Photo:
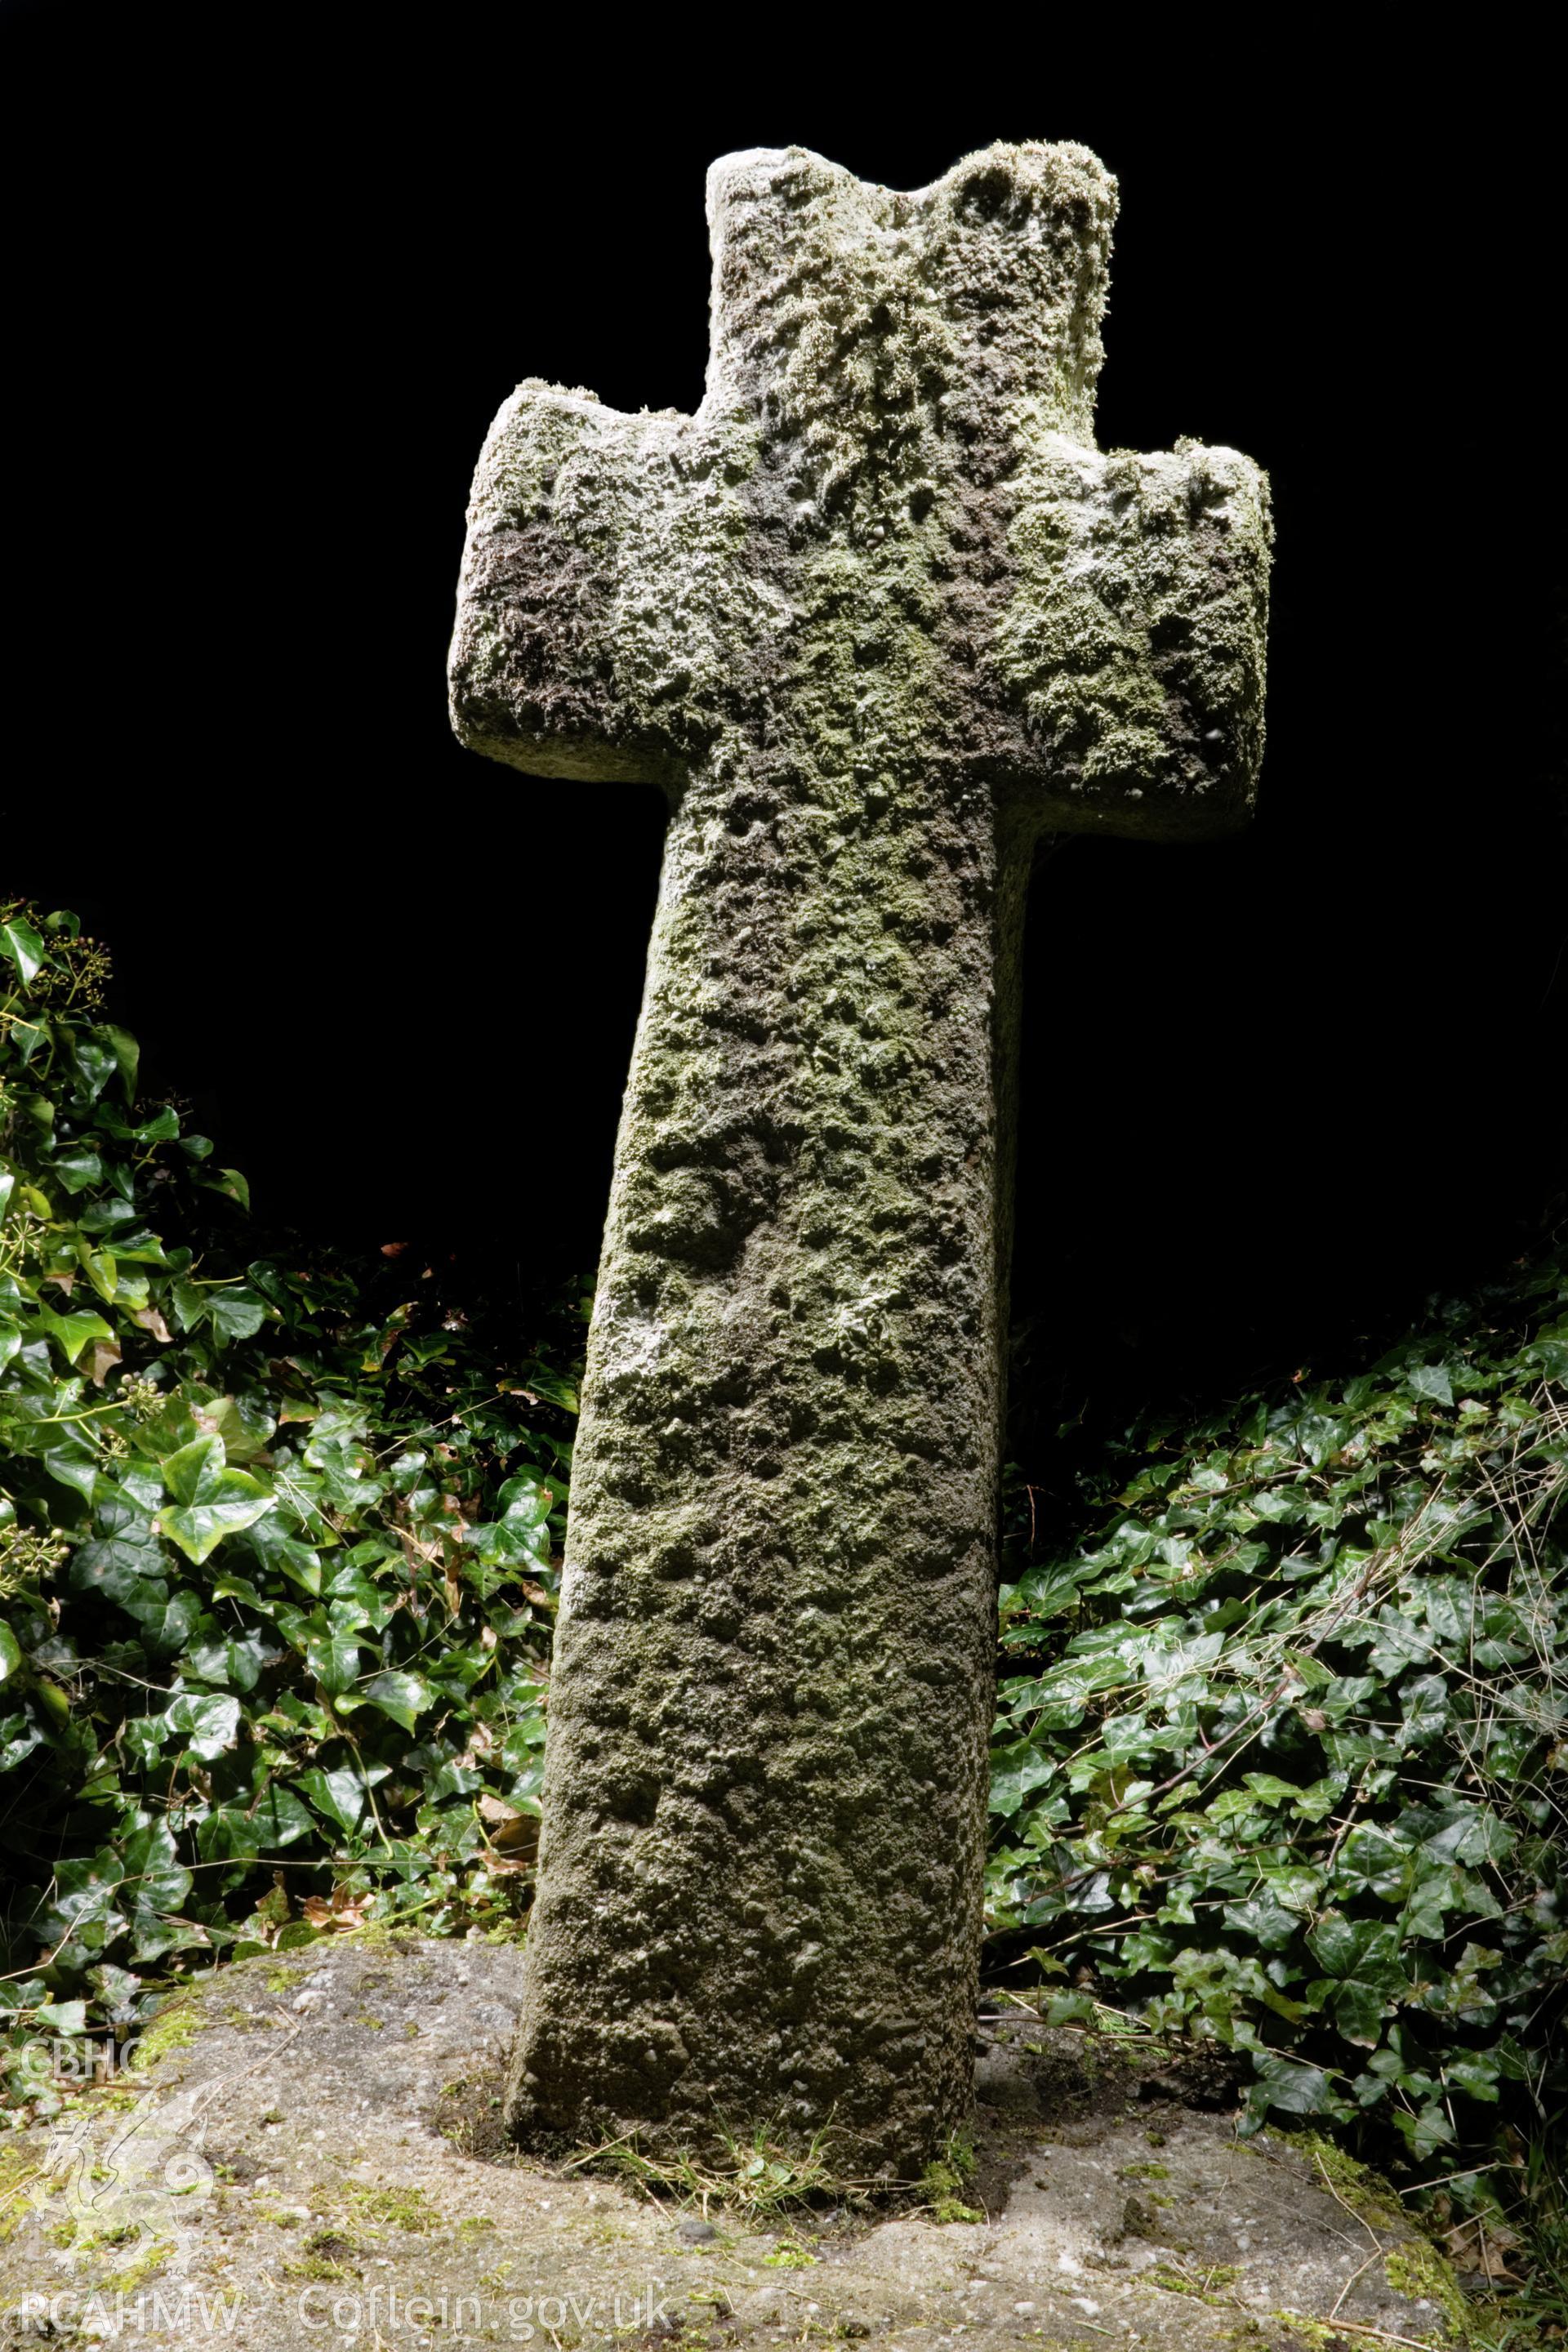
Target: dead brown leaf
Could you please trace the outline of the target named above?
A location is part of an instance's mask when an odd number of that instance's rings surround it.
[[[352,1895],[345,1886],[339,1885],[333,1888],[331,1897],[310,1896],[303,1899],[300,1907],[307,1922],[319,1928],[344,1931],[363,1926],[365,1910],[372,1899],[370,1894]]]
[[[1484,2223],[1479,2217],[1471,2217],[1444,2233],[1443,2245],[1455,2268],[1460,2273],[1519,2284],[1521,2275],[1509,2267],[1506,2256],[1521,2245],[1520,2237],[1504,2225]]]

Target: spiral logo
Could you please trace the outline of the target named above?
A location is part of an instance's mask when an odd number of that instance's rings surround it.
[[[205,2202],[215,2186],[215,2170],[202,2150],[206,2127],[204,2111],[216,2089],[215,2084],[199,2095],[161,2101],[149,2091],[128,2114],[80,2113],[60,2119],[42,2162],[28,2186],[28,2200],[58,2237],[66,2224],[73,2231],[68,2251],[82,2252],[111,2235],[121,2245],[133,2230],[139,2251],[177,2231],[193,2206]]]
[[[171,2195],[186,2196],[196,2193],[205,2197],[211,2189],[215,2179],[213,2168],[197,2147],[180,2147],[167,2161],[163,2169],[164,2187]]]

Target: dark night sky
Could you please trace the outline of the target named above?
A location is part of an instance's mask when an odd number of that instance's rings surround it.
[[[1101,442],[1159,448],[1184,432],[1241,447],[1272,470],[1279,530],[1268,753],[1257,827],[1237,844],[1181,851],[1076,842],[1045,873],[1032,913],[1017,1292],[1043,1391],[1072,1404],[1226,1385],[1332,1352],[1507,1254],[1561,1171],[1565,868],[1550,730],[1561,688],[1562,462],[1549,353],[1562,228],[1540,59],[1472,54],[1457,62],[1302,53],[1270,69],[1212,38],[1018,34],[1004,55],[880,76],[827,64],[805,25],[693,97],[696,20],[672,21],[626,52],[596,15],[546,58],[526,9],[433,11],[399,47],[382,11],[222,12],[223,32],[157,42],[157,12],[124,12],[110,42],[85,10],[0,0],[0,96],[9,226],[3,886],[76,906],[115,950],[120,1003],[159,1076],[194,1094],[266,1215],[361,1243],[414,1234],[480,1257],[493,1241],[547,1280],[594,1259],[658,858],[661,807],[652,792],[529,782],[459,751],[447,732],[442,671],[468,474],[493,409],[521,373],[589,384],[616,406],[694,405],[705,355],[704,166],[727,147],[804,142],[867,176],[918,186],[994,136],[1078,138],[1120,174],[1123,195],[1100,411]]]

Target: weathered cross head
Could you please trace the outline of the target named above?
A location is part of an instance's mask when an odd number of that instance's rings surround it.
[[[528,381],[501,409],[479,465],[452,674],[455,725],[466,743],[536,773],[683,780],[691,768],[777,728],[776,698],[805,626],[824,616],[846,624],[846,696],[820,745],[877,765],[879,732],[1018,796],[1039,829],[1100,829],[1158,836],[1214,835],[1244,821],[1260,755],[1267,527],[1261,476],[1237,453],[1184,445],[1173,455],[1098,454],[1091,429],[1116,190],[1096,158],[1072,146],[987,150],[912,195],[868,185],[805,150],[744,152],[716,163],[708,183],[714,267],[709,385],[698,415],[620,415],[584,394]]]
[[[714,273],[708,390],[695,416],[608,412],[591,395],[527,381],[501,408],[477,471],[451,668],[454,724],[465,743],[531,773],[662,782],[673,810],[595,1311],[557,1643],[541,1866],[510,2121],[534,2142],[759,2123],[805,2134],[831,2118],[862,2166],[917,2167],[963,2113],[980,1916],[1018,945],[1029,852],[1042,834],[1080,830],[1192,839],[1244,821],[1260,756],[1268,527],[1263,478],[1229,450],[1100,454],[1090,430],[1115,184],[1082,148],[997,145],[913,194],[868,185],[802,149],[731,155],[710,175]]]

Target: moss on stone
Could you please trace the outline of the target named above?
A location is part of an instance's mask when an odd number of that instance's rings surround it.
[[[172,1995],[139,2036],[130,2069],[133,2073],[145,2072],[174,2050],[191,2043],[206,2022],[201,1996],[194,1992]]]
[[[1475,2317],[1449,2263],[1431,2242],[1424,2237],[1412,2237],[1384,2255],[1383,2267],[1388,2284],[1396,2293],[1415,2302],[1426,2302],[1435,2305],[1441,2314],[1453,2337],[1468,2345],[1475,2335]]]
[[[1233,2302],[1235,2287],[1245,2274],[1239,2265],[1208,2264],[1190,2272],[1163,2261],[1142,2273],[1149,2283],[1167,2293],[1182,2295],[1215,2307],[1223,2307]]]
[[[1451,2335],[1468,2345],[1475,2335],[1475,2317],[1450,2264],[1430,2240],[1415,2231],[1395,2191],[1371,2168],[1358,2161],[1332,2140],[1310,2131],[1291,2132],[1271,2125],[1268,2137],[1293,2149],[1342,2201],[1373,2231],[1396,2235],[1398,2242],[1384,2251],[1383,2268],[1389,2287],[1415,2302],[1426,2301],[1436,2307]]]
[[[910,194],[871,185],[801,148],[726,157],[710,176],[714,342],[696,415],[625,415],[531,378],[501,408],[474,481],[451,669],[453,722],[465,743],[531,772],[661,783],[673,806],[590,1340],[555,1656],[540,1871],[509,2124],[539,2148],[640,2135],[649,2154],[763,2124],[807,2146],[826,2126],[844,2174],[916,2178],[967,2113],[985,1822],[1019,957],[1029,857],[1052,826],[1165,834],[1224,830],[1247,804],[1260,744],[1264,506],[1257,471],[1229,453],[1098,457],[1090,437],[1115,184],[1081,147],[998,144]]]
[[[163,2271],[174,2249],[172,2241],[153,2239],[148,2242],[135,2259],[104,2279],[97,2291],[101,2294],[131,2298],[145,2284]]]
[[[1363,2221],[1381,2230],[1403,2232],[1409,2228],[1409,2220],[1393,2189],[1372,2168],[1354,2158],[1332,2140],[1311,2131],[1292,2131],[1271,2125],[1268,2137],[1294,2150],[1322,2180]]]
[[[1010,542],[1018,582],[994,640],[991,660],[1021,705],[1057,822],[1142,835],[1224,832],[1247,819],[1262,751],[1264,661],[1271,532],[1267,480],[1237,453],[1185,444],[1165,456],[1100,455],[1054,431],[1028,406],[1018,414],[1019,468]]]
[[[0,2136],[0,2244],[9,2241],[35,2207],[31,2190],[41,2171],[36,2150],[17,2135]]]
[[[428,2232],[438,2226],[441,2216],[415,2184],[388,2189],[350,2181],[344,2192],[358,2215],[367,2225],[391,2227],[411,2234]]]
[[[953,2132],[942,2157],[930,2162],[921,2172],[920,2187],[931,2218],[940,2224],[981,2222],[986,2219],[984,2210],[965,2201],[978,2163],[972,2142],[964,2132]]]

